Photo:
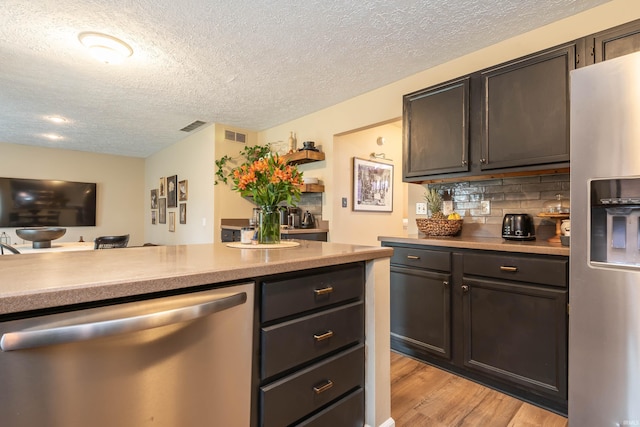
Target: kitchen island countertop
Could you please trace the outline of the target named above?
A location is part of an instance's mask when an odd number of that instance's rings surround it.
[[[568,246],[563,246],[559,243],[551,243],[544,239],[538,239],[531,241],[520,241],[506,240],[499,237],[485,237],[467,236],[441,237],[425,236],[421,234],[415,234],[404,236],[379,236],[378,240],[382,242],[456,248],[488,250],[510,252],[553,255],[569,256],[570,250]]]
[[[90,302],[210,284],[229,282],[285,272],[388,257],[392,254],[392,250],[387,248],[307,241],[300,241],[300,246],[293,248],[271,249],[238,249],[227,247],[224,243],[145,247],[134,247],[119,249],[4,256],[0,257],[0,315],[80,303]]]

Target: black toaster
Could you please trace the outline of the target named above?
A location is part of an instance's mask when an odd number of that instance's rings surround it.
[[[528,214],[505,214],[503,219],[502,230],[502,238],[509,240],[535,240],[535,228],[532,216]]]

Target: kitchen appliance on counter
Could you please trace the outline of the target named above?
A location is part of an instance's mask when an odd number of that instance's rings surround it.
[[[14,427],[53,426],[139,427],[145,425],[182,426],[226,426],[245,427],[250,425],[251,402],[252,338],[254,283],[247,283],[185,294],[137,301],[0,322],[0,376],[2,383],[0,390],[0,410],[2,425]]]
[[[502,238],[509,240],[535,240],[535,228],[532,216],[528,214],[505,214],[503,219],[502,228]]]
[[[288,227],[291,228],[300,228],[301,224],[301,216],[300,209],[296,207],[289,207],[288,210]]]
[[[314,228],[315,226],[315,220],[313,215],[308,211],[306,211],[302,218],[300,228],[307,229]]]
[[[568,421],[570,427],[640,425],[640,197],[640,100],[640,52],[583,67],[571,72],[571,246],[570,281]]]

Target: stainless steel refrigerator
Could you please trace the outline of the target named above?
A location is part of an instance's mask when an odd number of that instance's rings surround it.
[[[578,69],[571,72],[571,231],[569,342],[569,388],[568,411],[570,427],[640,426],[640,52]]]

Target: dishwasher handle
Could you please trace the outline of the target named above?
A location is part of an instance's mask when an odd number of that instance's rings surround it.
[[[148,314],[121,318],[110,320],[92,322],[56,327],[50,327],[45,324],[35,329],[4,333],[0,341],[0,350],[5,351],[21,350],[82,341],[145,330],[193,320],[243,304],[248,300],[245,291],[228,296],[214,299],[206,302]]]

